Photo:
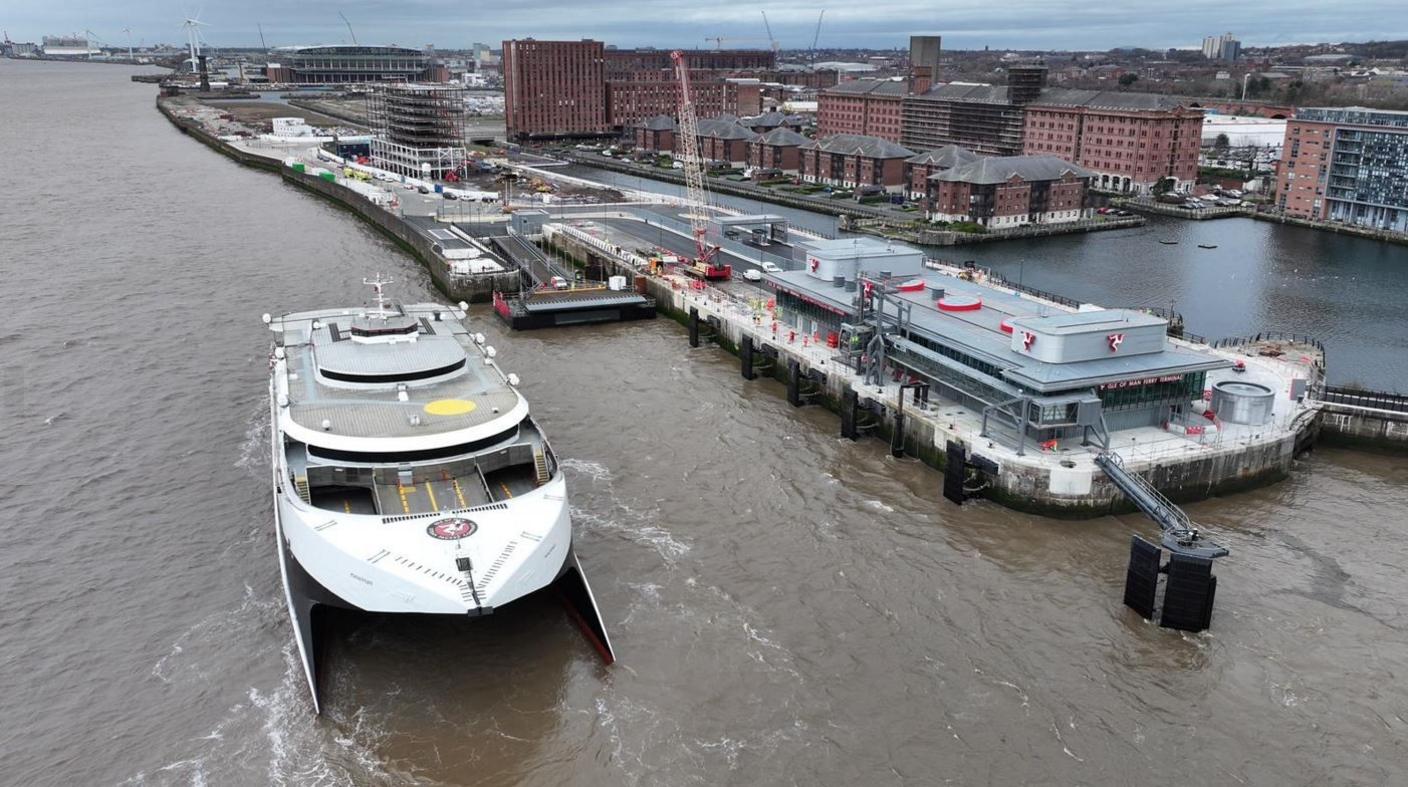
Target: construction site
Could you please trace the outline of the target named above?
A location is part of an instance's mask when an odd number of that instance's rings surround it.
[[[465,90],[459,87],[435,84],[387,84],[379,84],[367,97],[367,114],[373,133],[371,146],[372,158],[383,168],[399,174],[440,179],[460,170],[465,160]]]

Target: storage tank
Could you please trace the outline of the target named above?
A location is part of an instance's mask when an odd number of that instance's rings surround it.
[[[1213,384],[1210,407],[1222,421],[1236,424],[1259,425],[1267,423],[1271,419],[1275,395],[1272,389],[1259,383],[1237,380],[1224,380]]]

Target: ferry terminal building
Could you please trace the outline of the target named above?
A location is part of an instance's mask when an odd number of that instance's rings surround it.
[[[1086,306],[1072,310],[993,287],[972,279],[928,270],[920,250],[871,238],[846,238],[807,243],[804,269],[765,275],[765,286],[775,293],[781,329],[837,337],[864,322],[885,324],[884,358],[944,397],[983,414],[988,430],[1021,444],[1078,437],[1109,447],[1110,432],[1192,419],[1191,404],[1203,398],[1207,372],[1232,366],[1230,360],[1168,338],[1166,320],[1140,311]]]

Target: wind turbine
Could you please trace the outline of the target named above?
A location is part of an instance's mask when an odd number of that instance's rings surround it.
[[[194,18],[186,18],[181,26],[186,30],[190,54],[191,73],[196,73],[198,69],[198,58],[200,50],[200,43],[201,35],[198,27],[210,25]]]

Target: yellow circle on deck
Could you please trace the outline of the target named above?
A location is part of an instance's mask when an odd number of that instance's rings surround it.
[[[451,416],[468,414],[477,408],[473,401],[458,399],[443,399],[429,402],[423,408],[427,414],[439,416]]]

